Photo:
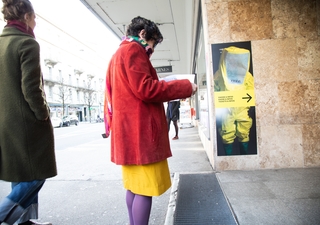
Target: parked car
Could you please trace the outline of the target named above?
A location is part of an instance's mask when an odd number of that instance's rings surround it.
[[[57,117],[51,117],[51,122],[53,127],[62,127],[63,125],[63,123],[61,119]]]
[[[104,122],[103,118],[101,118],[98,114],[96,121],[97,123]]]
[[[77,125],[76,126],[80,123],[79,122],[78,117],[74,115],[70,115],[68,116],[64,116],[63,119],[63,126]]]

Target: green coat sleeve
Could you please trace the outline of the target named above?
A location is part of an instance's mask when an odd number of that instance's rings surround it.
[[[49,115],[49,109],[46,101],[43,84],[43,80],[41,72],[40,63],[40,48],[38,43],[33,39],[28,39],[23,42],[20,51],[21,72],[22,72],[21,86],[24,97],[33,112],[38,120],[45,120]]]

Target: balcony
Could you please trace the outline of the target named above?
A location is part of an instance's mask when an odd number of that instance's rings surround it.
[[[48,59],[44,59],[45,64],[46,66],[51,65],[49,66],[53,67],[59,62],[57,60],[46,58]]]
[[[74,73],[75,75],[79,75],[80,76],[83,72],[83,70],[81,69],[74,69]]]
[[[88,74],[87,77],[90,81],[92,79],[96,76],[92,74]]]

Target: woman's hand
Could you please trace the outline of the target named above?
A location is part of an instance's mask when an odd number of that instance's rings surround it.
[[[197,85],[193,83],[191,83],[192,87],[192,95],[194,95],[196,93],[197,89]]]

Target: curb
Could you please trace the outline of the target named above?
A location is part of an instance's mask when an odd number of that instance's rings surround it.
[[[174,216],[176,205],[177,191],[179,182],[179,178],[180,174],[178,173],[174,173],[174,177],[173,178],[171,190],[169,202],[167,212],[165,221],[164,225],[173,225],[174,223]]]

